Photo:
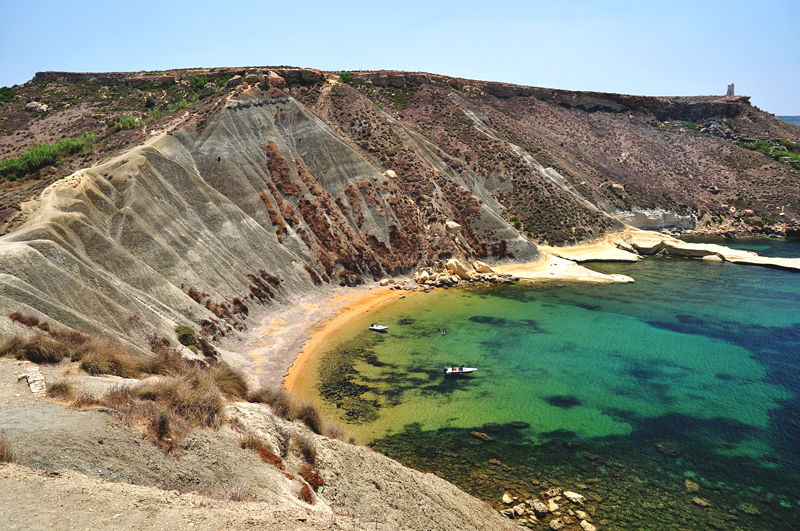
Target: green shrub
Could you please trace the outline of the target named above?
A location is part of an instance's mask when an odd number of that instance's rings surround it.
[[[205,76],[194,76],[189,80],[190,88],[194,91],[198,91],[202,90],[208,81]]]
[[[0,90],[0,102],[9,102],[13,99],[16,94],[13,90],[8,87],[2,87]]]
[[[771,146],[770,142],[764,140],[760,140],[750,144],[747,144],[746,147],[752,150],[754,150],[766,155],[770,151]]]
[[[800,154],[792,153],[785,151],[777,151],[773,153],[773,157],[777,160],[783,157],[788,157],[797,162],[800,162]]]
[[[187,326],[179,325],[175,329],[179,343],[185,346],[194,345],[197,343],[197,338],[195,333],[192,328]]]
[[[345,71],[343,71],[339,73],[340,82],[348,84],[354,84],[355,80],[354,76],[350,73]]]
[[[162,116],[162,111],[157,108],[153,108],[149,111],[148,115],[145,119],[145,123],[150,123],[156,120]]]
[[[60,153],[65,152],[71,155],[81,151],[86,147],[91,147],[95,141],[95,136],[90,133],[86,133],[75,139],[63,139],[53,144],[44,143],[33,146],[19,156],[0,161],[0,175],[5,176],[19,177],[44,167],[56,164]]]
[[[118,122],[120,129],[127,130],[135,129],[139,124],[138,120],[132,116],[126,116],[120,118]]]
[[[171,103],[167,105],[167,112],[171,113],[177,110],[185,109],[199,101],[198,95],[194,95],[192,99],[188,100],[183,98],[175,102]]]

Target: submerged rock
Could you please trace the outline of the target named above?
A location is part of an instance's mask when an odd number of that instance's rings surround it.
[[[747,503],[742,503],[737,506],[737,510],[738,510],[744,513],[752,516],[756,516],[761,514],[758,508],[751,504]]]
[[[529,503],[531,507],[537,515],[544,515],[548,513],[548,507],[537,498],[530,501]]]
[[[698,497],[694,497],[692,500],[693,503],[701,507],[706,508],[711,506],[712,505],[708,502]]]
[[[584,500],[585,502],[585,497],[577,493],[570,491],[565,491],[564,496],[568,498],[571,502],[576,503],[583,504]]]
[[[470,433],[473,437],[475,437],[486,442],[491,442],[493,439],[489,436],[487,434],[480,432],[474,431]]]
[[[667,457],[677,458],[681,455],[682,448],[677,444],[670,442],[661,442],[655,444],[655,449],[661,454]]]

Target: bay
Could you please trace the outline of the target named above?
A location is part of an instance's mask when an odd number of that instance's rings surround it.
[[[653,257],[636,264],[592,264],[592,268],[605,273],[620,273],[636,278],[636,284],[602,285],[519,284],[512,286],[475,286],[415,295],[388,305],[356,322],[330,345],[305,391],[358,439],[410,466],[438,474],[501,508],[500,496],[508,489],[533,495],[540,485],[591,483],[600,511],[607,513],[607,528],[674,529],[676,525],[710,525],[744,521],[749,529],[769,529],[797,517],[800,506],[796,488],[800,475],[800,276],[779,270],[676,258]],[[800,244],[764,239],[735,242],[742,247],[773,256],[800,255]],[[685,491],[685,479],[701,485],[701,494],[718,509],[698,512]],[[445,378],[441,372],[447,365],[468,365],[480,369],[468,378]],[[373,334],[365,329],[373,321],[390,326],[388,334]],[[476,431],[490,436],[491,444],[470,435]],[[647,510],[662,504],[667,510]]]

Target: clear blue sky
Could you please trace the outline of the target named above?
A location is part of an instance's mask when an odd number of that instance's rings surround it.
[[[800,115],[800,1],[627,1],[591,2],[576,0],[541,2],[408,0],[397,2],[291,0],[280,2],[243,0],[178,2],[143,0],[139,2],[91,1],[54,2],[1,0],[0,9],[4,23],[0,38],[0,86],[21,84],[42,70],[93,71],[131,71],[203,66],[291,65],[324,69],[398,69],[546,87],[652,95],[697,95],[724,94],[727,84],[735,82],[737,94],[751,95],[753,104],[778,115]]]

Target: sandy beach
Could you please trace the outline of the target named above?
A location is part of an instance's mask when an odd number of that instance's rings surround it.
[[[354,288],[338,288],[302,296],[291,302],[278,307],[260,318],[258,324],[248,329],[249,338],[240,348],[246,353],[248,373],[253,381],[259,385],[276,387],[283,385],[291,389],[302,377],[319,348],[338,333],[345,324],[375,308],[412,292],[391,289],[375,283]]]
[[[297,355],[283,383],[288,390],[295,391],[301,383],[308,370],[312,367],[317,354],[321,352],[323,346],[340,332],[342,328],[353,320],[381,306],[392,302],[400,297],[420,293],[401,290],[394,290],[383,287],[373,287],[371,290],[356,289],[333,299],[329,304],[334,307],[331,316],[312,324],[308,333],[309,338],[303,345],[302,349]]]

